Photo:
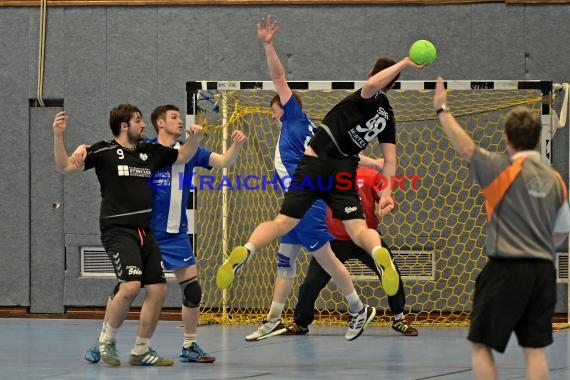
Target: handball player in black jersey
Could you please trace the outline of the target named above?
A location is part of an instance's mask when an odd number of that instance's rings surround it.
[[[342,221],[352,241],[372,256],[382,277],[382,286],[389,296],[396,294],[399,286],[399,276],[388,252],[381,244],[381,240],[377,231],[367,227],[358,195],[356,183],[356,170],[360,154],[374,138],[378,139],[384,158],[384,176],[390,180],[396,174],[396,133],[394,116],[386,92],[390,90],[404,68],[424,68],[407,57],[397,62],[389,58],[379,58],[369,73],[368,79],[362,88],[343,99],[328,112],[314,136],[310,141],[303,157],[299,162],[278,216],[273,220],[262,223],[254,230],[247,243],[232,250],[224,265],[231,264],[232,270],[225,273],[226,282],[231,283],[244,262],[257,250],[266,246],[271,242],[294,228],[312,204],[318,199],[323,199],[332,210],[334,217]],[[380,215],[391,212],[394,206],[391,194],[392,187],[390,182],[379,194],[378,211]]]
[[[116,349],[116,332],[126,318],[131,305],[143,286],[147,290],[141,311],[136,341],[129,359],[130,365],[145,365],[166,366],[174,364],[172,360],[160,357],[149,345],[151,336],[154,332],[167,291],[167,285],[161,265],[161,254],[149,228],[151,211],[152,195],[148,180],[152,173],[165,166],[189,161],[196,151],[202,135],[201,127],[195,124],[188,130],[190,137],[178,150],[143,141],[145,125],[140,111],[135,105],[121,104],[111,110],[109,121],[114,139],[95,143],[88,148],[84,163],[80,163],[70,158],[65,147],[63,136],[69,122],[65,112],[58,113],[53,121],[54,135],[54,154],[57,172],[66,174],[94,168],[99,181],[102,198],[100,212],[101,241],[113,265],[119,283],[115,289],[112,301],[108,305],[107,316],[99,340],[100,357],[106,364],[114,366],[120,365],[120,359]]]

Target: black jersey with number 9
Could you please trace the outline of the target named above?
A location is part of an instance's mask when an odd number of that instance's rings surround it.
[[[85,171],[94,167],[100,184],[102,198],[100,212],[100,225],[102,229],[108,226],[119,226],[148,228],[150,221],[150,215],[152,203],[152,190],[148,183],[152,173],[165,166],[171,165],[177,160],[178,150],[143,141],[137,144],[134,149],[128,149],[123,147],[114,140],[97,142],[89,148],[85,162]]]

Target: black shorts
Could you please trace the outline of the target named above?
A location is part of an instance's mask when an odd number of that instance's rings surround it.
[[[556,280],[555,267],[551,261],[536,259],[499,259],[491,258],[477,278],[471,316],[471,323],[468,338],[471,342],[483,344],[499,352],[504,352],[512,332],[514,331],[520,346],[530,348],[540,348],[548,346],[553,342],[552,333],[552,321],[556,300]]]
[[[149,284],[166,283],[166,281],[162,267],[160,250],[150,229],[119,227],[108,227],[103,230],[101,234],[101,239],[104,247],[113,265],[116,275],[118,279],[125,282],[134,281],[140,281],[142,286]]]
[[[332,210],[334,217],[341,220],[358,219],[364,219],[364,217],[356,185],[356,170],[358,163],[358,157],[344,158],[316,157],[304,155],[299,162],[289,188],[285,195],[281,208],[280,213],[300,220],[313,203],[318,199],[323,199]]]

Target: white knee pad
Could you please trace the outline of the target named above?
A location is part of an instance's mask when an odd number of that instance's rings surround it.
[[[296,277],[296,260],[299,254],[301,247],[300,245],[292,244],[281,243],[278,249],[277,258],[277,273],[278,277],[288,279],[292,279]]]

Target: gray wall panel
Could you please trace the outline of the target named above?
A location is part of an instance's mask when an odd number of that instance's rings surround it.
[[[28,100],[26,94],[28,76],[27,65],[28,59],[26,46],[29,42],[28,35],[28,8],[12,8],[0,11],[0,84],[0,112],[2,119],[0,126],[3,132],[0,141],[0,151],[5,153],[0,162],[0,174],[2,179],[0,183],[0,208],[2,212],[2,223],[0,223],[0,256],[4,265],[0,266],[0,305],[29,305],[29,164],[29,153]]]
[[[131,103],[137,105],[143,113],[143,118],[151,129],[149,115],[155,104],[157,73],[157,57],[156,53],[157,35],[157,9],[148,7],[115,7],[107,13],[107,80],[108,88],[107,93],[108,105],[109,109],[119,103]]]
[[[106,8],[67,8],[65,15],[66,64],[65,99],[65,108],[70,120],[70,125],[66,134],[66,145],[71,153],[78,144],[85,143],[91,144],[112,137],[108,122],[109,107],[107,101],[107,12]],[[65,233],[91,233],[98,232],[98,219],[100,199],[99,187],[94,170],[65,177]]]
[[[570,53],[568,49],[568,36],[570,36],[570,24],[568,21],[570,17],[570,5],[563,6],[541,5],[539,6],[529,6],[525,7],[525,39],[526,49],[529,55],[526,64],[529,79],[546,79],[560,82],[565,81],[570,81],[570,65],[567,64],[570,59]]]
[[[507,6],[503,4],[488,4],[488,6],[472,5],[473,10],[471,22],[472,28],[471,44],[469,49],[471,72],[470,78],[475,79],[525,79],[525,67],[524,63],[525,55],[524,14],[524,6]]]
[[[158,41],[157,48],[157,84],[156,105],[169,103],[179,106],[181,110],[181,114],[185,114],[185,101],[186,93],[185,84],[188,75],[194,75],[195,80],[210,78],[209,71],[210,50],[209,34],[212,23],[209,19],[209,11],[207,7],[166,7],[158,9],[157,24]],[[149,127],[147,135],[156,135],[147,117]]]
[[[259,16],[258,8],[249,6],[229,8],[225,7],[211,6],[209,15],[210,27],[207,32],[210,49],[205,53],[209,55],[209,65],[208,78],[226,78],[230,80],[258,79],[260,74],[257,69],[258,65],[251,56],[252,44],[256,38],[255,25]],[[221,23],[216,22],[223,19]]]
[[[65,251],[63,231],[63,212],[62,208],[53,207],[54,203],[61,203],[63,187],[63,177],[53,171],[53,134],[51,129],[45,127],[61,109],[51,108],[32,108],[30,113],[31,145],[31,180],[30,184],[31,200],[30,232],[31,238],[31,299],[30,312],[35,313],[59,313],[64,312],[63,293],[65,262]]]

